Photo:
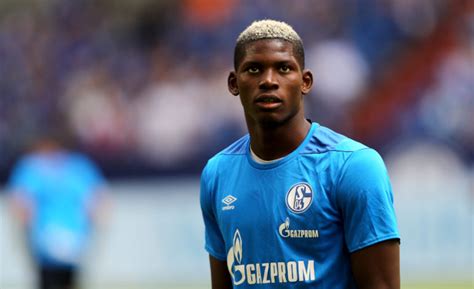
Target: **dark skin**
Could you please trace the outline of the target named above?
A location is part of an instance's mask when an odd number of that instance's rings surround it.
[[[310,124],[304,116],[303,96],[309,93],[313,83],[313,77],[310,71],[302,67],[293,54],[293,47],[289,42],[275,39],[271,40],[260,40],[249,43],[245,48],[245,55],[234,71],[229,74],[228,81],[229,91],[235,96],[240,95],[241,100],[251,141],[251,148],[256,155],[266,161],[283,157],[295,150],[305,138],[310,128]],[[387,240],[362,249],[352,253],[350,257],[353,275],[359,289],[400,289],[399,246],[398,240]],[[225,262],[210,256],[212,289],[223,289],[232,288],[232,281]]]
[[[251,145],[253,152],[262,159],[269,160],[280,158],[292,152],[305,138],[310,128],[310,124],[306,120],[304,116],[303,96],[310,91],[313,81],[312,73],[308,70],[304,70],[293,55],[293,49],[291,44],[285,41],[277,40],[259,40],[246,45],[246,54],[235,71],[230,73],[228,80],[229,91],[234,95],[239,95],[243,106],[246,121],[251,140]]]

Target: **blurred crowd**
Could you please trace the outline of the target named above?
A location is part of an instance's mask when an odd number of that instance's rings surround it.
[[[240,101],[227,92],[226,77],[232,67],[233,47],[238,33],[255,19],[270,18],[286,21],[300,33],[305,45],[307,65],[315,74],[315,87],[306,100],[307,115],[313,120],[333,128],[384,152],[402,141],[420,137],[429,138],[454,148],[469,166],[474,163],[474,6],[471,1],[453,0],[259,0],[167,0],[105,1],[77,0],[13,1],[8,0],[0,2],[0,177],[5,180],[14,161],[42,131],[61,124],[69,133],[74,147],[87,153],[98,162],[109,177],[120,177],[199,173],[206,159],[246,132]]]

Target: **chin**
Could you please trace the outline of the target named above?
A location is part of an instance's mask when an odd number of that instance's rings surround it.
[[[280,126],[286,123],[288,120],[287,118],[283,118],[280,116],[270,115],[266,115],[258,118],[257,123],[265,127],[275,127]]]
[[[297,112],[293,113],[283,113],[283,111],[259,111],[247,114],[246,115],[246,119],[248,124],[253,126],[254,125],[270,128],[279,127],[287,124],[291,122],[298,114]]]

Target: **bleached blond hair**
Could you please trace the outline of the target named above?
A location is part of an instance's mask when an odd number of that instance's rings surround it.
[[[302,68],[304,67],[304,50],[302,41],[300,37],[290,25],[284,22],[274,20],[267,19],[255,21],[240,33],[237,39],[234,54],[234,66],[236,70],[245,53],[245,47],[248,43],[259,40],[272,39],[278,39],[286,41],[292,44],[293,48],[293,52],[298,61],[299,61]]]
[[[284,22],[273,20],[266,19],[264,20],[255,21],[242,32],[237,39],[237,43],[242,42],[246,42],[259,40],[264,39],[282,39],[291,42],[297,41],[302,42],[299,36],[294,30],[291,26]]]

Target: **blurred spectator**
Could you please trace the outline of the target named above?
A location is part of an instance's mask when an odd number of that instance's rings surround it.
[[[57,133],[52,133],[40,137],[34,144],[33,149],[19,160],[12,172],[8,187],[11,196],[13,212],[25,229],[27,238],[27,245],[37,271],[37,289],[77,288],[77,273],[92,227],[92,222],[99,217],[100,205],[103,199],[105,181],[95,165],[84,155],[66,149]]]
[[[473,66],[474,60],[474,55],[471,47],[464,41],[463,45],[449,53],[437,69],[435,73],[435,81],[427,90],[419,107],[419,118],[422,125],[428,133],[442,139],[445,138],[457,144],[458,148],[468,153],[470,149],[474,147],[474,70]]]
[[[438,126],[439,121],[426,122],[434,113],[441,115],[443,104],[448,103],[451,117],[436,133],[440,139],[454,139],[467,149],[468,161],[473,163],[472,126],[460,126],[466,119],[472,106],[472,62],[473,8],[460,0],[317,0],[286,1],[282,0],[243,1],[229,0],[96,1],[88,0],[56,1],[0,1],[0,181],[4,180],[20,150],[31,134],[46,129],[58,121],[69,125],[78,140],[76,144],[99,161],[108,177],[121,177],[179,173],[198,174],[207,158],[244,131],[239,102],[226,96],[215,96],[233,64],[224,60],[231,59],[233,42],[239,31],[255,19],[270,18],[283,20],[293,25],[306,40],[307,66],[315,72],[315,90],[306,100],[309,116],[383,151],[394,139],[410,130],[422,129],[429,132]],[[467,33],[466,42],[452,43],[449,38],[460,33]],[[453,87],[457,96],[451,96]]]
[[[317,99],[325,109],[315,112],[315,115],[323,117],[327,122],[334,123],[340,122],[346,119],[348,115],[347,111],[351,104],[358,100],[365,88],[366,90],[369,73],[369,67],[367,63],[360,53],[350,42],[332,40],[334,41],[324,41],[307,50],[307,67],[312,70],[316,80],[316,84],[314,89]]]
[[[80,141],[84,146],[93,150],[101,151],[108,155],[113,155],[130,147],[130,132],[128,117],[127,103],[122,91],[118,87],[110,78],[108,73],[106,73],[102,67],[98,66],[84,71],[80,71],[67,82],[66,89],[62,102],[63,108],[68,118],[67,120],[76,134]]]

